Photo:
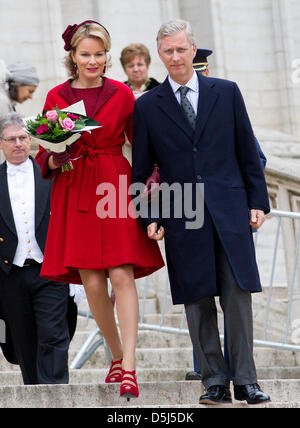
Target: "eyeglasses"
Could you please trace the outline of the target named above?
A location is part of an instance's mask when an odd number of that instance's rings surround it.
[[[2,138],[0,139],[10,144],[15,144],[17,141],[18,140],[22,143],[28,142],[27,141],[29,137],[28,135],[21,135],[21,136],[5,138]]]

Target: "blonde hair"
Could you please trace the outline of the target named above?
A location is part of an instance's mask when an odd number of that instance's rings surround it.
[[[69,75],[74,77],[74,66],[75,64],[72,58],[71,52],[75,53],[79,42],[85,38],[91,37],[100,39],[103,42],[105,50],[107,59],[106,60],[106,69],[111,66],[111,60],[110,55],[107,54],[111,48],[111,39],[109,33],[105,29],[105,28],[95,23],[86,23],[78,28],[78,29],[73,36],[71,40],[71,49],[70,53],[66,56],[64,60],[64,64],[67,69]]]

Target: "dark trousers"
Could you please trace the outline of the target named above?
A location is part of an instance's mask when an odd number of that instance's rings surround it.
[[[21,268],[14,266],[8,276],[1,274],[0,282],[2,305],[5,317],[5,321],[9,329],[13,345],[22,373],[24,384],[67,384],[69,379],[68,370],[68,352],[70,340],[66,314],[67,314],[69,288],[67,284],[56,283],[40,277],[41,264]]]
[[[225,319],[224,322],[224,356],[226,364],[228,369],[229,379],[232,380],[232,375],[230,366],[229,361],[228,351],[227,340],[226,328]],[[193,357],[194,371],[197,373],[201,374],[201,373],[195,352],[194,350],[193,352]]]
[[[225,316],[226,336],[229,364],[231,369],[233,382],[236,385],[252,384],[257,382],[256,370],[253,358],[253,329],[251,293],[240,289],[237,284],[223,248],[218,237],[215,235],[215,247],[217,278],[220,297],[220,303]],[[221,385],[228,386],[230,379],[230,374],[222,352],[217,321],[217,311],[215,301],[215,297],[211,296],[200,300],[194,303],[185,305],[187,319],[189,331],[204,385],[207,388],[214,385]]]

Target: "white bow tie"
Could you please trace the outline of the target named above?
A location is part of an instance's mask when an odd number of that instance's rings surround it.
[[[30,163],[26,162],[23,163],[19,165],[7,164],[7,174],[11,176],[15,176],[17,173],[21,173],[25,174],[29,172],[31,167]]]

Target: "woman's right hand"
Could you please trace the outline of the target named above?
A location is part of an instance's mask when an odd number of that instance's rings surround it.
[[[60,167],[64,165],[70,161],[70,155],[68,151],[65,151],[61,153],[56,153],[52,152],[52,154],[49,158],[48,162],[50,170],[51,169],[55,169]]]
[[[155,199],[157,196],[159,192],[161,181],[160,173],[159,172],[159,167],[155,166],[152,173],[148,179],[147,178],[146,184],[143,191],[141,195],[142,198],[148,197],[149,200]]]

